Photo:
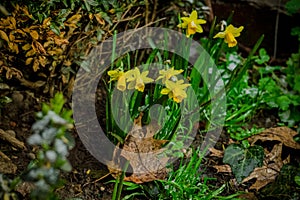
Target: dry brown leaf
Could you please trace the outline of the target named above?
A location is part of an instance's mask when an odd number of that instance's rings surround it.
[[[20,7],[20,8],[26,16],[27,16],[32,19],[33,19],[33,17],[29,12],[27,6],[24,6]]]
[[[33,57],[31,56],[35,55],[35,53],[36,53],[34,49],[32,49],[28,51],[27,52],[25,55],[25,57]]]
[[[4,69],[6,70],[6,77],[7,79],[11,79],[13,76],[18,79],[22,77],[23,77],[23,75],[21,71],[13,67],[1,66],[1,67],[0,71]]]
[[[80,14],[76,14],[72,16],[65,22],[64,21],[64,25],[67,26],[74,28],[78,27],[77,26],[78,21],[81,19],[81,15]]]
[[[49,27],[51,23],[51,17],[49,17],[45,19],[44,20],[42,24],[42,27],[45,28]]]
[[[94,15],[97,21],[100,25],[105,25],[105,21],[104,20],[101,16],[100,14],[96,14]]]
[[[289,155],[285,160],[282,160],[281,156],[282,152],[282,143],[274,145],[274,146],[271,152],[268,152],[264,160],[264,165],[263,167],[255,168],[253,172],[246,178],[242,181],[243,183],[248,181],[254,178],[256,178],[256,182],[249,188],[251,189],[256,189],[257,191],[268,184],[274,181],[279,174],[281,169],[283,165],[289,163],[290,159]]]
[[[9,39],[7,35],[4,31],[0,30],[0,36],[1,38],[9,43]]]
[[[64,39],[57,37],[55,37],[54,40],[55,44],[59,46],[61,46],[63,44],[67,44],[70,42],[66,39]]]
[[[30,57],[26,59],[25,64],[26,65],[28,65],[32,63],[33,59],[34,58]]]
[[[32,30],[30,33],[31,37],[35,40],[38,40],[39,36],[38,32],[36,30]]]
[[[33,89],[39,88],[45,85],[47,83],[44,81],[40,81],[32,82],[27,80],[23,78],[19,78],[20,84]]]
[[[24,45],[23,44],[22,48],[25,52],[26,51],[30,49],[31,48],[31,44],[28,43]]]
[[[16,28],[16,19],[13,17],[9,17],[10,23],[12,25],[12,29],[15,30]]]
[[[300,149],[300,144],[294,141],[293,137],[297,135],[297,132],[296,132],[291,129],[287,127],[278,127],[274,128],[270,128],[266,130],[265,130],[259,134],[253,136],[248,139],[251,144],[253,144],[257,141],[259,140],[263,142],[266,141],[277,141],[282,142],[285,146],[296,149]]]
[[[47,53],[42,44],[37,41],[33,41],[32,46],[32,48],[35,50],[33,51],[40,53],[38,54],[42,54],[46,55]]]
[[[9,35],[9,40],[12,42],[14,42],[15,38],[14,34],[11,32]]]
[[[33,67],[33,71],[36,72],[39,68],[39,60],[36,58],[34,58],[33,66],[31,67]]]
[[[250,193],[245,193],[238,196],[239,199],[244,200],[258,200],[258,198],[256,197],[254,193],[248,192]]]
[[[9,42],[11,43],[8,43],[9,48],[13,51],[11,52],[15,52],[17,55],[19,52],[18,45],[15,43]]]
[[[52,50],[48,50],[47,53],[52,56],[56,55],[57,56],[62,54],[63,52],[64,51],[60,48],[56,48]]]
[[[216,165],[212,167],[215,168],[217,171],[217,173],[231,173],[232,171],[230,165]]]
[[[214,148],[209,148],[210,153],[209,156],[214,157],[223,158],[224,156],[224,151],[218,150]]]
[[[46,66],[47,62],[47,58],[44,56],[40,56],[38,57],[39,63],[40,65],[44,67]]]
[[[161,147],[168,141],[164,140],[157,140],[153,138],[154,135],[159,128],[159,126],[155,123],[150,124],[146,128],[146,134],[143,130],[141,120],[143,115],[141,115],[136,119],[134,121],[134,125],[132,129],[125,138],[123,147],[121,151],[117,148],[115,149],[114,156],[119,155],[123,157],[130,162],[133,172],[131,176],[125,176],[124,181],[131,181],[137,183],[142,183],[165,178],[167,174],[167,169],[166,171],[165,166],[168,161],[168,157],[159,157],[162,151]],[[113,158],[113,168],[108,168],[113,176],[116,177],[120,174],[121,170],[118,163],[119,161]]]

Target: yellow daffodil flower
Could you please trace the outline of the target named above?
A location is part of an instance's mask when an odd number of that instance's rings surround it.
[[[234,38],[240,36],[240,32],[242,31],[244,27],[242,26],[241,26],[238,28],[237,28],[230,24],[230,25],[226,27],[225,31],[217,33],[214,37],[215,38],[224,38],[226,44],[227,42],[228,46],[229,47],[233,47],[237,45],[237,40]]]
[[[128,89],[134,89],[134,88],[141,92],[143,92],[145,87],[145,83],[149,83],[155,81],[147,76],[149,72],[150,71],[145,71],[141,73],[140,72],[139,68],[135,67],[135,68],[127,72],[126,76],[127,78],[127,82],[131,82],[128,85]]]
[[[180,103],[183,99],[187,97],[187,95],[184,89],[191,85],[189,84],[183,84],[184,82],[183,80],[179,80],[175,82],[168,80],[166,80],[166,88],[162,89],[161,94],[170,96],[168,97],[173,99],[175,102]]]
[[[170,78],[183,72],[185,70],[174,70],[174,67],[171,68],[167,70],[160,70],[159,72],[160,76],[155,80],[158,80],[162,79],[162,83],[165,84],[166,80],[169,80]]]
[[[127,90],[126,89],[126,73],[122,72],[124,71],[116,70],[111,70],[107,72],[110,77],[111,78],[109,82],[116,80],[117,80],[117,89],[121,91]]]
[[[206,20],[200,19],[196,19],[198,18],[197,13],[197,11],[193,10],[189,17],[181,17],[181,20],[184,22],[180,24],[176,27],[187,29],[186,36],[189,37],[197,32],[200,33],[204,32],[200,24],[205,24],[206,22]]]

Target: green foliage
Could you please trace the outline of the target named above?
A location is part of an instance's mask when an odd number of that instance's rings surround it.
[[[262,47],[259,51],[259,56],[257,56],[257,58],[255,60],[256,63],[260,65],[265,63],[269,61],[270,60],[270,56],[268,55],[266,50],[263,48]]]
[[[299,187],[300,185],[300,176],[295,176],[294,180]]]
[[[230,144],[226,149],[224,153],[223,162],[230,165],[233,173],[235,176],[238,182],[240,182],[246,177],[257,167],[261,167],[263,163],[264,155],[264,149],[260,146],[256,145],[248,147],[247,143],[242,146],[237,144]]]
[[[38,120],[32,126],[33,134],[28,139],[28,143],[31,145],[37,145],[41,148],[37,154],[37,159],[31,162],[28,167],[26,175],[26,180],[34,183],[35,187],[31,194],[32,199],[57,199],[55,194],[53,193],[54,189],[58,188],[62,183],[59,176],[61,170],[69,172],[72,168],[67,158],[69,151],[74,145],[74,141],[71,135],[65,132],[67,129],[72,128],[72,124],[71,111],[63,109],[64,101],[62,93],[57,93],[50,102],[50,105],[43,104],[42,111],[38,112],[37,115]]]
[[[299,79],[300,75],[299,60],[299,54],[292,54],[291,58],[287,62],[287,68],[278,67],[274,67],[268,66],[268,70],[264,69],[260,69],[261,77],[258,83],[258,87],[262,94],[262,100],[271,108],[278,109],[278,113],[281,121],[287,123],[288,126],[292,127],[297,124],[300,120],[300,115],[298,111],[300,107],[300,88]],[[281,75],[280,77],[276,75],[275,70],[279,70]]]
[[[263,128],[259,128],[255,127],[255,126],[249,129],[248,128],[244,128],[240,126],[237,126],[233,125],[228,127],[228,133],[229,133],[231,138],[237,140],[245,140],[245,139],[261,132],[265,129]]]
[[[65,102],[62,93],[57,93],[50,101],[49,105],[44,103],[42,106],[42,111],[38,112],[37,115],[38,120],[32,125],[33,134],[28,139],[28,143],[31,145],[36,145],[40,147],[40,149],[37,154],[37,158],[31,161],[27,167],[27,170],[21,175],[16,177],[12,180],[9,179],[0,174],[0,199],[10,199],[15,200],[19,199],[15,192],[17,185],[22,181],[29,181],[33,183],[34,187],[31,193],[31,199],[38,200],[53,200],[58,198],[54,192],[54,190],[61,186],[63,182],[60,178],[60,171],[70,172],[72,168],[67,158],[70,149],[74,147],[75,142],[70,133],[67,133],[67,129],[73,128],[73,121],[71,117],[72,112],[63,108]]]
[[[212,179],[205,177],[202,181],[202,169],[201,165],[203,157],[203,151],[202,153],[198,150],[192,152],[191,159],[187,162],[181,161],[179,168],[175,171],[171,171],[167,180],[163,180],[159,181],[162,185],[159,190],[158,195],[158,199],[162,200],[165,199],[197,199],[201,200],[216,199],[232,199],[239,194],[234,194],[226,197],[220,195],[223,191],[225,189],[225,185],[222,185],[221,187],[214,189],[214,187],[210,185],[210,181],[214,181]]]
[[[285,6],[286,10],[291,14],[295,14],[300,11],[300,1],[298,0],[291,0],[289,1],[285,4]]]
[[[67,13],[73,11],[83,10],[90,13],[99,13],[104,19],[108,21],[108,23],[112,23],[107,13],[110,9],[110,12],[117,12],[120,17],[121,12],[120,4],[121,3],[115,0],[111,1],[103,0],[105,1],[97,1],[91,0],[87,1],[77,0],[54,0],[50,1],[44,0],[38,0],[36,1],[32,1],[27,3],[29,7],[31,13],[33,13],[33,16],[41,22],[48,17],[51,17],[54,10],[60,10],[61,13],[57,15],[54,20],[55,22],[52,26],[63,26],[63,23],[59,23],[66,20],[64,16]]]

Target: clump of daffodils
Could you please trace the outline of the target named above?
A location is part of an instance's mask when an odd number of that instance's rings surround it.
[[[205,24],[207,20],[202,19],[198,19],[197,11],[193,10],[189,17],[181,17],[182,23],[176,26],[183,29],[186,29],[186,35],[189,39],[190,36],[195,34],[196,32],[201,33],[203,32],[203,27],[202,29],[201,24]],[[237,28],[230,24],[224,29],[226,30],[222,30],[213,37],[214,38],[223,38],[226,44],[227,42],[228,46],[229,47],[233,47],[237,45],[237,41],[235,38],[240,36],[241,31],[245,28],[241,26]]]
[[[122,71],[118,69],[116,70],[111,70],[107,72],[110,77],[110,81],[117,81],[117,89],[121,91],[135,89],[141,92],[144,92],[145,84],[154,82],[154,79],[148,77],[149,71],[145,71],[141,72],[139,68],[135,67],[135,68],[126,72]],[[183,79],[179,80],[176,75],[182,74],[183,70],[175,70],[174,67],[169,69],[165,70],[164,69],[159,71],[159,75],[155,81],[160,81],[166,86],[161,91],[161,95],[168,95],[170,99],[172,99],[177,103],[181,103],[183,99],[187,97],[185,90],[191,84],[185,84]]]

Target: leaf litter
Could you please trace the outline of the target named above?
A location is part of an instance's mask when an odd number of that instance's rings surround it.
[[[124,144],[122,148],[116,147],[111,163],[110,163],[112,167],[108,167],[111,174],[116,178],[121,174],[122,170],[121,165],[120,156],[126,159],[129,163],[132,169],[132,174],[129,176],[126,175],[124,179],[126,181],[131,181],[137,183],[141,183],[148,182],[165,178],[167,174],[166,163],[168,162],[168,158],[163,156],[161,147],[168,141],[166,140],[158,140],[153,138],[154,134],[159,130],[159,126],[155,123],[151,123],[146,126],[146,134],[144,131],[141,120],[142,118],[142,113],[138,118],[134,120],[134,124],[132,129],[127,135],[124,141]]]
[[[275,181],[276,177],[278,176],[280,172],[282,167],[290,162],[290,155],[288,154],[284,159],[282,158],[283,150],[283,146],[298,150],[300,149],[300,144],[296,142],[293,138],[297,135],[297,132],[287,127],[277,127],[271,128],[265,130],[258,134],[252,136],[248,138],[249,143],[253,146],[259,141],[264,142],[270,141],[274,141],[277,143],[271,148],[273,149],[269,151],[265,145],[264,152],[265,156],[263,162],[263,166],[257,167],[251,172],[249,176],[245,177],[240,183],[245,183],[253,179],[257,180],[251,185],[249,189],[254,189],[257,191],[259,190],[268,184]],[[216,165],[212,167],[217,170],[218,173],[231,173],[233,168],[229,165]],[[214,149],[210,149],[211,151],[211,155],[216,157],[221,158],[224,152],[219,150]]]

